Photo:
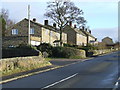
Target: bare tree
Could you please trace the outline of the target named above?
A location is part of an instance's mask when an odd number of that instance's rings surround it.
[[[6,22],[7,27],[8,27],[15,24],[15,22],[13,20],[9,19],[9,11],[6,9],[2,8],[0,12],[0,17],[1,15],[2,19],[3,17]]]
[[[46,3],[48,4],[46,13],[44,15],[49,18],[51,19],[56,23],[57,23],[60,30],[60,45],[62,45],[62,35],[63,29],[70,21],[75,22],[78,24],[82,24],[86,22],[86,19],[85,21],[83,16],[82,18],[83,13],[84,12],[73,4],[75,3],[68,1],[60,0],[55,0],[54,2],[50,2]]]
[[[6,22],[8,19],[9,15],[9,11],[3,8],[1,10],[1,15],[5,20]]]

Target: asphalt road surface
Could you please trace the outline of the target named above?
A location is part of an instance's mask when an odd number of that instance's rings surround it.
[[[114,53],[109,54],[102,56],[101,56],[88,60],[81,62],[79,61],[74,64],[57,69],[48,71],[46,72],[40,73],[36,75],[31,76],[16,80],[6,83],[2,85],[2,88],[43,88],[41,89],[48,88],[112,88],[116,85],[115,84],[119,77],[118,74],[118,57],[120,57],[120,53],[116,52]]]

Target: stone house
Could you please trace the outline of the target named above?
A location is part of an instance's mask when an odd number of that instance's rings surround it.
[[[108,37],[106,37],[102,39],[102,42],[106,44],[107,45],[113,45],[114,44],[112,38]]]
[[[87,44],[98,45],[98,43],[97,38],[96,38],[91,34],[91,30],[83,27],[82,29],[79,29],[86,35],[87,39]]]
[[[48,20],[46,20],[44,21],[44,25],[41,24],[37,22],[36,21],[35,17],[34,19],[30,21],[30,37],[31,45],[40,45],[40,43],[49,43],[54,46],[59,45],[58,41],[57,43],[56,41],[60,39],[59,29],[56,28],[56,24],[54,22],[53,26],[48,25]],[[20,44],[27,44],[28,42],[28,18],[27,20],[26,18],[22,20],[16,24],[8,28],[6,31],[5,37],[3,37],[2,45],[3,47],[14,46],[18,46]],[[63,39],[63,43],[67,43],[67,34],[65,33],[61,33],[63,34],[62,41]]]
[[[83,29],[78,29],[75,24],[73,28],[72,23],[71,21],[69,24],[70,25],[68,25],[64,28],[64,32],[67,33],[67,42],[68,44],[81,45],[85,46],[89,43],[91,43],[91,41],[95,42],[96,40],[96,38],[90,33],[92,32],[89,32]]]
[[[67,33],[67,42],[68,44],[79,45],[86,45],[86,44],[87,40],[86,42],[87,38],[86,35],[82,32],[76,28],[72,27],[68,25],[64,28],[64,32]]]

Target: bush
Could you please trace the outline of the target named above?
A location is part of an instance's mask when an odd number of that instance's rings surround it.
[[[37,45],[37,49],[43,53],[43,52],[47,52],[49,57],[50,56],[52,55],[52,49],[53,49],[52,45],[51,45],[48,43],[44,43],[40,44],[38,47]]]
[[[65,48],[66,47],[72,47],[77,48],[78,46],[79,45],[69,44],[63,44]]]
[[[62,58],[66,58],[79,57],[77,56],[81,57],[85,57],[85,52],[82,50],[80,50],[68,47],[54,47],[52,50],[52,55],[53,57]]]
[[[63,47],[54,47],[52,50],[52,57],[56,57],[61,58],[59,57],[64,57],[63,51]]]

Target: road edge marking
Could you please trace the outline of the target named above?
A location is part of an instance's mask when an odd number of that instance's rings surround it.
[[[118,81],[120,80],[120,76],[115,84],[114,88],[111,90],[116,90],[118,88],[119,82]]]
[[[78,73],[76,73],[68,77],[56,82],[52,84],[46,86],[40,89],[45,89],[53,86],[60,83],[72,78],[76,76]]]

